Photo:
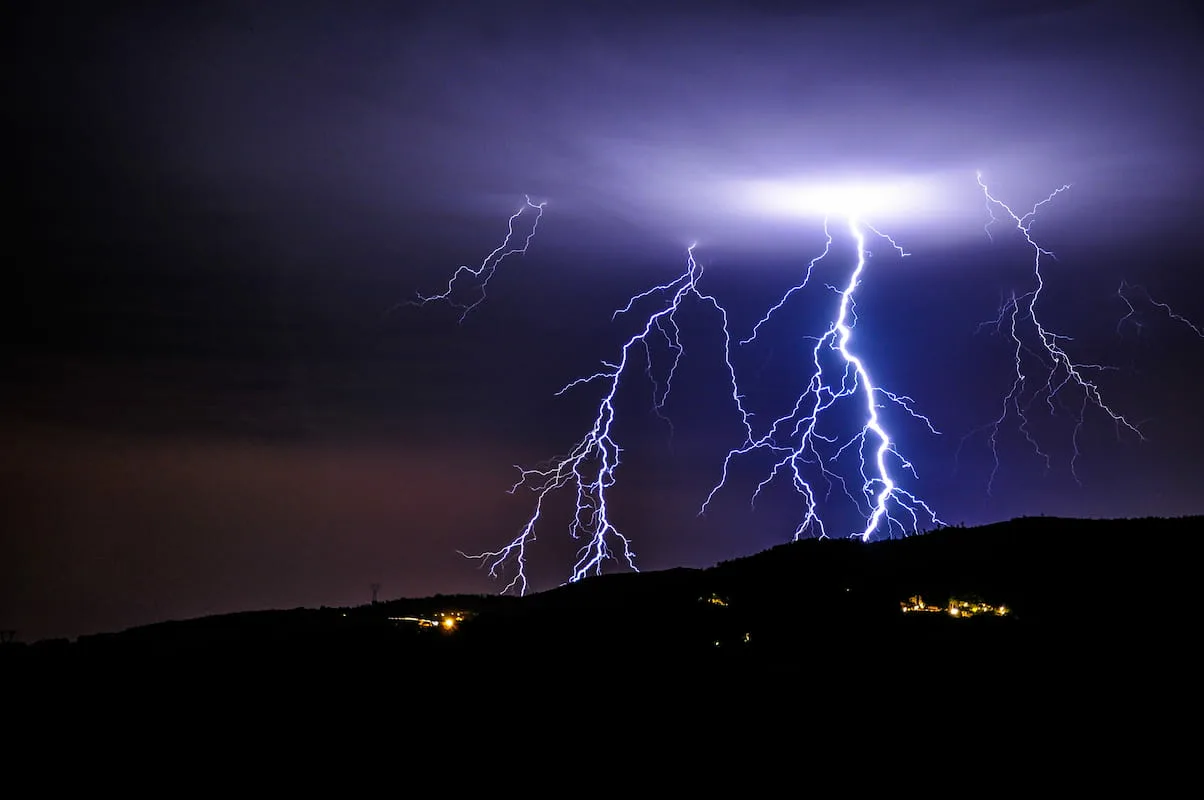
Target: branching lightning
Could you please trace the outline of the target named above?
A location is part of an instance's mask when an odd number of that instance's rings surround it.
[[[847,234],[855,245],[855,262],[839,285],[827,284],[836,299],[829,323],[811,346],[806,383],[788,411],[755,430],[733,367],[727,312],[715,297],[698,289],[703,272],[690,245],[684,271],[672,280],[634,295],[611,318],[634,316],[636,308],[656,303],[614,361],[603,361],[600,370],[565,384],[557,396],[593,383],[603,387],[590,429],[568,452],[533,468],[520,467],[511,494],[524,487],[535,495],[534,509],[513,539],[500,549],[464,556],[481,561],[492,577],[511,576],[502,592],[528,590],[528,549],[543,526],[550,499],[563,490],[575,498],[568,533],[581,543],[567,583],[601,572],[606,561],[615,560],[638,572],[632,540],[613,523],[610,494],[624,454],[616,435],[616,401],[625,376],[640,368],[651,383],[653,411],[668,423],[664,412],[684,350],[678,314],[688,300],[711,307],[721,318],[730,395],[744,427],[744,441],[725,455],[719,477],[698,511],[704,515],[737,463],[754,454],[768,454],[773,463],[752,492],[752,505],[778,479],[786,480],[803,500],[803,510],[793,535],[827,537],[833,524],[827,505],[837,487],[856,513],[856,522],[847,528],[843,511],[840,534],[866,541],[881,537],[919,533],[923,527],[944,525],[930,505],[900,484],[901,472],[919,478],[888,429],[884,411],[896,407],[935,436],[939,434],[929,418],[916,410],[912,399],[877,384],[855,339],[857,290],[863,283],[871,256],[868,240],[882,240],[902,258],[909,255],[897,242],[865,221],[864,190],[854,186],[837,197],[823,228],[827,239],[821,252],[809,261],[799,282],[789,288],[753,327],[741,346],[756,340],[831,255],[834,241],[831,218],[846,219]],[[986,489],[989,495],[1000,467],[999,442],[1002,429],[1014,416],[1018,430],[1049,469],[1052,457],[1042,448],[1029,420],[1042,402],[1052,416],[1064,409],[1074,418],[1070,472],[1078,480],[1079,439],[1089,407],[1095,407],[1121,429],[1145,438],[1137,427],[1106,403],[1093,376],[1112,367],[1075,361],[1067,351],[1069,337],[1048,328],[1038,310],[1046,282],[1042,262],[1055,256],[1032,237],[1032,224],[1041,209],[1071,187],[1062,185],[1021,215],[993,195],[980,174],[976,176],[990,216],[983,230],[993,242],[995,226],[1010,222],[1032,252],[1032,287],[1004,298],[996,318],[981,325],[1009,337],[1015,370],[998,416],[961,440],[985,431],[994,461]],[[504,258],[527,252],[545,207],[528,199],[509,219],[506,239],[476,267],[460,266],[441,293],[419,297],[418,305],[440,299],[461,310],[460,321],[484,300],[487,284]],[[1141,325],[1136,304],[1139,298],[1204,339],[1204,330],[1148,294],[1143,287],[1122,283],[1117,293],[1129,310],[1116,326]],[[479,296],[467,303],[452,299],[461,286],[472,285]],[[515,232],[517,220],[530,210],[535,213],[525,238]],[[822,193],[809,192],[800,199],[807,204],[824,201]]]
[[[1137,309],[1133,302],[1133,298],[1140,294],[1146,303],[1160,310],[1170,319],[1187,327],[1198,337],[1204,338],[1204,330],[1188,319],[1174,311],[1169,304],[1155,300],[1143,286],[1130,284],[1122,280],[1116,293],[1129,310],[1119,321],[1117,325],[1118,334],[1122,332],[1126,322],[1136,327],[1140,331],[1143,326]]]
[[[486,299],[486,289],[490,280],[501,263],[509,256],[525,254],[536,233],[546,202],[535,203],[526,195],[525,202],[509,217],[506,236],[500,245],[491,252],[476,267],[461,265],[449,279],[443,291],[432,295],[418,294],[418,300],[411,301],[411,305],[424,305],[433,301],[443,301],[462,312],[458,320],[462,323],[469,313]],[[515,227],[518,220],[532,209],[534,213],[530,228],[520,245],[511,241],[516,238]],[[478,295],[470,304],[453,298],[460,286],[467,286],[466,291]]]
[[[883,401],[889,401],[926,426],[931,433],[937,433],[928,418],[916,412],[909,397],[898,395],[874,384],[863,359],[850,347],[856,322],[855,295],[870,256],[866,246],[866,230],[883,239],[903,257],[908,255],[897,243],[868,224],[849,217],[849,231],[856,244],[857,260],[843,289],[829,287],[840,297],[833,322],[817,340],[812,351],[813,372],[807,385],[789,413],[777,418],[760,437],[750,431],[744,444],[730,451],[724,461],[721,477],[702,506],[703,512],[727,481],[733,460],[760,450],[775,454],[776,460],[769,473],[756,487],[752,501],[780,475],[788,475],[796,491],[803,497],[805,509],[794,535],[795,540],[811,532],[825,538],[827,531],[819,510],[821,498],[806,473],[817,473],[825,483],[825,499],[836,484],[864,515],[864,524],[850,536],[866,541],[883,532],[918,533],[922,517],[935,526],[943,523],[925,502],[899,486],[891,471],[895,465],[915,475],[912,463],[902,456],[886,430],[879,412]],[[848,439],[821,428],[835,407],[846,399],[864,404],[864,424]],[[824,226],[827,239],[823,252],[808,263],[803,279],[784,294],[781,300],[766,313],[743,344],[753,341],[774,313],[782,309],[792,295],[806,287],[817,264],[829,254],[833,240],[826,219]],[[854,449],[859,455],[860,499],[833,466],[842,455]],[[835,356],[833,368],[825,364]]]
[[[731,381],[731,395],[743,413],[730,356],[730,338],[726,311],[712,295],[702,293],[697,287],[704,270],[694,257],[694,245],[688,249],[686,269],[678,278],[635,295],[611,319],[632,313],[636,305],[656,296],[662,303],[648,316],[641,329],[625,342],[616,362],[603,362],[603,370],[568,383],[556,396],[593,382],[605,386],[591,428],[568,453],[535,468],[516,467],[521,474],[510,493],[524,486],[536,494],[535,509],[514,539],[502,549],[473,555],[463,554],[488,566],[490,576],[497,577],[502,569],[510,567],[515,573],[503,591],[527,592],[527,548],[536,538],[536,530],[542,518],[546,502],[553,493],[566,488],[575,493],[575,510],[568,530],[573,539],[584,540],[568,582],[574,582],[593,574],[600,574],[605,561],[619,558],[630,568],[638,571],[631,540],[612,523],[608,494],[621,462],[622,449],[615,438],[616,399],[623,377],[639,359],[632,352],[644,350],[643,369],[653,384],[653,409],[662,416],[683,351],[677,315],[688,299],[710,306],[720,314],[724,335],[724,355]],[[669,362],[662,381],[655,379],[654,352],[661,343],[668,349]],[[745,426],[751,431],[748,415],[744,414]]]
[[[1031,429],[1029,413],[1036,401],[1043,400],[1052,416],[1062,407],[1075,421],[1071,438],[1073,453],[1070,462],[1071,475],[1078,481],[1076,463],[1080,455],[1079,438],[1088,407],[1093,406],[1105,414],[1117,427],[1118,435],[1124,428],[1144,439],[1139,429],[1105,403],[1098,386],[1088,375],[1113,368],[1106,365],[1075,362],[1064,346],[1072,337],[1054,332],[1043,323],[1038,312],[1038,305],[1045,281],[1042,271],[1043,258],[1055,259],[1054,255],[1032,239],[1031,226],[1039,210],[1071,187],[1064,184],[1021,215],[991,194],[980,173],[977,177],[990,217],[984,229],[990,238],[994,224],[1010,221],[1033,252],[1033,288],[1021,295],[1013,294],[1003,302],[996,320],[984,324],[1007,334],[1014,347],[1014,377],[1003,399],[1000,415],[962,439],[986,431],[994,462],[986,489],[990,493],[1000,465],[998,440],[1001,429],[1013,414],[1018,422],[1018,428],[1048,469],[1051,457],[1041,447]],[[1066,405],[1076,400],[1077,409]],[[1068,402],[1066,394],[1078,396]],[[1035,375],[1030,384],[1030,366]]]

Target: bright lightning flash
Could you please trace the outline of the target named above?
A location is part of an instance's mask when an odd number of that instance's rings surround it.
[[[1038,305],[1045,280],[1042,271],[1043,257],[1054,258],[1053,254],[1032,239],[1031,226],[1039,210],[1071,187],[1065,184],[1021,215],[991,194],[980,173],[977,180],[985,198],[990,219],[985,228],[988,238],[995,223],[1010,221],[1033,252],[1033,288],[1021,295],[1014,294],[1002,304],[997,318],[983,325],[993,326],[997,332],[1007,331],[1014,348],[1014,379],[1003,399],[1001,413],[997,418],[964,437],[986,431],[995,463],[986,486],[989,494],[999,468],[998,437],[1002,426],[1014,413],[1020,431],[1049,469],[1050,457],[1040,446],[1030,428],[1029,409],[1038,400],[1044,400],[1050,414],[1055,416],[1058,405],[1067,411],[1075,421],[1071,438],[1073,453],[1070,463],[1071,475],[1078,481],[1076,463],[1080,453],[1078,442],[1088,406],[1093,406],[1104,413],[1116,425],[1118,435],[1123,427],[1145,440],[1138,428],[1104,402],[1098,386],[1088,375],[1114,368],[1106,365],[1077,363],[1062,345],[1072,338],[1046,328],[1038,312]],[[1030,391],[1028,367],[1031,363],[1038,375]],[[1078,408],[1067,407],[1066,394],[1074,396]]]
[[[524,205],[520,206],[509,218],[506,236],[500,245],[487,255],[477,267],[462,265],[452,275],[442,292],[430,295],[419,294],[417,301],[410,301],[414,305],[424,305],[433,301],[442,301],[461,311],[459,321],[463,322],[470,312],[486,299],[486,287],[500,264],[510,256],[525,253],[536,233],[546,202],[535,203],[526,195]],[[515,226],[520,217],[530,210],[534,211],[531,227],[520,245],[511,241],[516,238]],[[472,285],[478,296],[469,304],[452,298],[459,285]]]
[[[821,498],[804,473],[817,470],[827,485],[827,496],[838,482],[847,497],[864,512],[864,524],[849,536],[866,541],[883,532],[919,533],[921,516],[938,527],[942,522],[925,502],[900,487],[891,472],[894,464],[915,475],[913,465],[899,453],[880,416],[881,401],[891,401],[937,434],[928,418],[914,411],[911,398],[895,394],[874,384],[863,359],[851,347],[856,319],[854,295],[861,282],[870,255],[866,245],[866,230],[888,242],[902,256],[909,255],[892,240],[851,213],[864,206],[864,192],[841,192],[836,210],[848,215],[849,231],[857,247],[857,260],[843,289],[831,288],[840,297],[834,321],[816,341],[812,354],[813,371],[809,383],[789,413],[777,418],[760,438],[750,434],[743,445],[729,452],[724,462],[722,476],[702,506],[702,512],[726,482],[733,459],[758,451],[773,452],[777,460],[753,493],[754,503],[760,492],[782,474],[788,474],[796,491],[804,498],[805,511],[793,537],[797,539],[810,532],[825,538],[827,534],[819,509]],[[846,440],[821,430],[821,424],[844,399],[859,399],[864,409],[864,425]],[[827,242],[822,253],[810,261],[802,281],[787,291],[756,325],[744,345],[756,338],[762,325],[796,292],[805,288],[817,263],[829,254],[833,239],[825,218]],[[854,446],[860,460],[861,498],[856,497],[833,464]],[[838,357],[835,370],[826,365],[833,353]]]
[[[731,380],[732,398],[741,406],[730,358],[727,313],[713,296],[699,292],[698,283],[704,272],[693,256],[694,245],[690,245],[685,272],[673,280],[633,296],[613,317],[631,313],[636,304],[653,296],[663,298],[658,308],[649,315],[641,329],[625,342],[617,362],[603,362],[603,370],[571,382],[556,394],[597,381],[605,387],[591,428],[569,453],[532,470],[518,467],[521,476],[510,492],[526,486],[536,495],[535,509],[516,537],[504,548],[465,557],[482,560],[494,578],[513,561],[514,576],[502,592],[517,590],[520,594],[527,592],[526,559],[528,546],[534,541],[546,500],[556,491],[569,487],[576,494],[576,505],[569,532],[573,538],[584,541],[568,582],[575,582],[592,574],[600,574],[605,561],[621,557],[630,569],[637,570],[631,540],[612,523],[608,491],[613,486],[622,451],[615,438],[616,398],[623,376],[637,360],[631,353],[644,349],[643,368],[653,384],[653,408],[660,416],[672,387],[673,377],[684,352],[677,314],[688,299],[713,307],[720,315],[724,333],[724,355]],[[663,343],[670,356],[663,382],[656,381],[653,365],[654,348]]]

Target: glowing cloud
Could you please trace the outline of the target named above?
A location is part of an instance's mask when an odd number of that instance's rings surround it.
[[[941,174],[926,175],[903,175],[864,179],[855,176],[840,178],[818,176],[787,180],[744,180],[731,182],[728,187],[729,202],[739,211],[761,217],[778,218],[843,218],[922,222],[949,215],[951,202],[948,176]]]

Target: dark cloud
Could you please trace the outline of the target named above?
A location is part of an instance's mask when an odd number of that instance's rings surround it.
[[[406,12],[311,3],[285,15],[268,11],[129,14],[107,22],[65,88],[90,116],[75,122],[106,143],[121,169],[145,173],[145,190],[187,195],[193,214],[226,214],[274,249],[344,246],[425,211],[481,219],[525,190],[551,200],[559,214],[601,220],[615,216],[673,240],[765,235],[727,186],[743,179],[805,180],[882,170],[930,179],[947,197],[925,222],[961,238],[976,229],[974,169],[983,169],[1027,199],[1061,181],[1082,185],[1089,210],[1184,198],[1200,175],[1193,147],[1201,113],[1192,110],[1201,72],[1198,35],[1185,25],[1185,12],[1156,4],[1137,15],[1125,4],[909,4],[905,10],[871,3],[786,15],[782,6],[709,3],[686,12],[672,6],[447,5]]]

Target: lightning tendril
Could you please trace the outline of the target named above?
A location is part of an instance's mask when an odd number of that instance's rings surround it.
[[[464,265],[458,267],[449,279],[443,291],[435,294],[425,295],[418,293],[418,300],[410,301],[410,305],[425,305],[433,301],[442,301],[461,312],[459,322],[463,322],[470,313],[486,299],[486,289],[490,280],[502,262],[510,256],[525,254],[536,233],[546,202],[535,203],[526,195],[525,202],[509,217],[506,235],[502,242],[475,267]],[[534,212],[530,228],[520,244],[511,244],[516,236],[515,223],[530,210]],[[475,292],[476,298],[469,303],[453,298],[460,286],[470,286],[464,292]]]
[[[1037,309],[1046,280],[1042,271],[1043,258],[1056,260],[1054,254],[1034,240],[1030,229],[1040,209],[1071,188],[1069,184],[1061,186],[1021,215],[994,196],[979,173],[977,177],[990,218],[983,229],[993,242],[992,228],[997,224],[1010,222],[1033,252],[1032,273],[1034,287],[1020,295],[1013,294],[1003,302],[996,319],[981,326],[993,326],[997,334],[1005,331],[1013,347],[1014,374],[1009,388],[1003,398],[999,416],[963,437],[962,443],[977,433],[986,432],[994,463],[987,484],[987,493],[991,492],[1000,467],[999,434],[1006,422],[1014,415],[1019,430],[1049,470],[1052,458],[1040,445],[1031,428],[1030,411],[1034,404],[1043,401],[1052,416],[1061,408],[1075,420],[1070,440],[1073,452],[1069,466],[1072,477],[1078,482],[1077,463],[1080,456],[1079,439],[1089,406],[1098,409],[1116,425],[1118,435],[1126,429],[1144,441],[1144,435],[1135,425],[1105,402],[1098,385],[1089,375],[1115,368],[1109,365],[1076,362],[1064,346],[1072,337],[1052,331],[1043,321]]]
[[[602,370],[570,382],[556,394],[597,382],[605,386],[591,428],[566,455],[555,458],[535,468],[516,467],[521,475],[510,491],[525,487],[536,495],[534,511],[517,534],[504,548],[472,555],[460,553],[487,566],[490,575],[497,578],[503,569],[513,568],[513,576],[502,592],[527,592],[527,548],[536,538],[536,530],[543,516],[546,501],[553,493],[566,488],[575,494],[575,508],[568,532],[573,538],[584,541],[567,582],[575,582],[592,574],[600,574],[605,563],[615,558],[638,572],[631,540],[613,523],[608,494],[620,465],[622,450],[615,437],[616,399],[623,377],[639,359],[632,355],[641,348],[644,352],[644,371],[652,383],[654,412],[662,416],[683,351],[677,314],[689,298],[714,309],[720,317],[724,334],[724,355],[730,377],[732,396],[739,408],[743,409],[731,363],[727,313],[714,296],[701,292],[697,285],[705,270],[694,258],[694,245],[690,245],[685,271],[673,280],[632,296],[611,318],[632,314],[637,305],[656,296],[662,299],[659,306],[649,314],[639,331],[627,340],[615,362],[604,362]],[[654,349],[662,343],[669,351],[669,366],[662,381],[656,381],[653,360]]]
[[[1204,330],[1190,320],[1174,311],[1169,304],[1155,300],[1144,286],[1130,284],[1123,279],[1117,291],[1117,295],[1126,305],[1128,312],[1117,323],[1117,334],[1122,333],[1125,323],[1128,322],[1136,327],[1140,333],[1143,326],[1134,303],[1134,296],[1141,295],[1147,304],[1160,310],[1170,319],[1181,324],[1189,329],[1198,337],[1204,338]]]

